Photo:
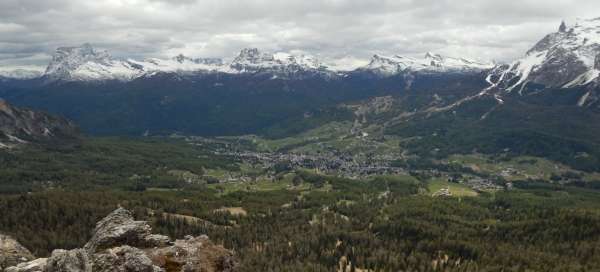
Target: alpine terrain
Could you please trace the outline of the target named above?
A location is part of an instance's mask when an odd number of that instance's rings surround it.
[[[600,48],[600,19],[569,19],[598,9],[594,1],[529,2],[516,4],[487,1],[443,3],[325,1],[321,3],[261,1],[226,2],[195,1],[58,1],[6,1],[0,4],[0,258],[0,272],[179,271],[327,271],[348,272],[415,271],[600,271]]]

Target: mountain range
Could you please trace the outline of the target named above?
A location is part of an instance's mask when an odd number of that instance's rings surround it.
[[[383,134],[402,136],[413,140],[408,148],[428,155],[433,149],[451,152],[511,152],[546,156],[592,168],[600,164],[600,79],[600,18],[577,21],[572,27],[562,23],[555,32],[544,37],[520,58],[509,64],[492,64],[428,53],[421,58],[375,55],[368,64],[351,71],[340,71],[329,67],[313,56],[282,53],[266,53],[256,49],[244,49],[230,61],[211,58],[191,58],[181,55],[168,59],[124,60],[111,57],[106,51],[98,51],[88,44],[78,47],[59,48],[44,73],[31,79],[0,79],[0,96],[14,104],[56,113],[75,121],[86,133],[93,135],[165,135],[176,133],[209,136],[255,134],[273,138],[291,136],[333,121],[356,122],[357,114],[343,105],[356,104],[366,107],[376,98],[393,106],[377,114],[361,115],[361,126],[380,127]]]
[[[183,75],[213,74],[217,73],[230,74],[270,74],[274,77],[282,77],[287,78],[308,75],[330,77],[341,76],[352,71],[342,71],[324,64],[314,56],[281,52],[271,53],[265,53],[256,48],[245,48],[229,62],[219,58],[191,58],[183,55],[179,55],[169,59],[152,58],[143,60],[113,58],[108,51],[97,50],[87,43],[77,47],[62,47],[57,49],[45,71],[41,73],[35,71],[17,70],[0,73],[0,77],[16,79],[25,79],[44,78],[48,81],[101,81],[114,80],[123,82],[145,77],[150,77],[160,73],[169,73]],[[482,63],[461,58],[444,57],[438,54],[426,53],[422,59],[400,56],[386,57],[375,54],[368,65],[356,69],[356,71],[370,71],[385,77],[409,71],[416,72],[424,71],[429,72],[456,72],[479,71],[493,68],[493,63]]]
[[[495,78],[491,81],[495,86],[502,87],[509,91],[525,89],[530,84],[537,84],[546,87],[569,87],[588,84],[598,80],[600,73],[600,18],[588,20],[578,20],[574,26],[568,27],[563,21],[557,32],[549,34],[537,43],[534,47],[529,50],[523,58],[517,60],[509,65],[497,66],[491,74]]]
[[[586,20],[580,19],[572,26],[567,26],[563,21],[557,32],[549,34],[541,40],[522,57],[509,64],[497,64],[480,62],[462,58],[445,57],[438,54],[426,53],[423,58],[415,58],[397,55],[391,56],[374,55],[368,64],[353,71],[341,71],[325,64],[314,56],[293,54],[281,52],[273,53],[266,53],[254,48],[245,48],[229,62],[219,58],[192,58],[181,55],[168,59],[153,58],[142,60],[112,58],[109,52],[94,49],[89,43],[76,47],[62,47],[57,49],[51,61],[43,73],[21,69],[0,71],[0,78],[7,79],[27,80],[39,78],[44,78],[48,81],[102,81],[113,80],[125,82],[162,73],[185,75],[216,74],[271,74],[273,78],[280,77],[287,78],[311,75],[328,77],[345,76],[350,73],[368,72],[381,76],[392,76],[404,73],[456,73],[487,71],[490,87],[521,91],[527,86],[538,85],[546,87],[571,87],[596,82],[600,74],[600,18]]]
[[[218,58],[192,58],[181,55],[168,59],[153,58],[142,60],[113,58],[107,51],[96,50],[89,43],[78,47],[62,47],[57,49],[44,73],[20,69],[12,71],[6,70],[0,73],[0,77],[11,79],[31,79],[43,77],[51,81],[104,81],[108,80],[129,81],[139,78],[150,77],[160,73],[168,73],[188,75],[217,73],[232,74],[252,74],[263,73],[286,78],[308,74],[328,77],[343,76],[353,72],[369,72],[382,76],[392,76],[407,72],[450,73],[489,71],[487,79],[491,86],[509,90],[523,90],[526,86],[539,85],[546,87],[569,87],[588,84],[596,81],[600,73],[600,18],[584,20],[580,19],[572,26],[567,26],[563,21],[557,32],[549,34],[541,40],[522,57],[509,64],[501,64],[485,63],[462,58],[445,57],[438,54],[426,53],[423,58],[415,58],[397,55],[393,56],[374,55],[368,64],[353,71],[341,71],[322,63],[316,56],[306,55],[297,55],[283,52],[266,53],[254,48],[245,48],[229,62]]]

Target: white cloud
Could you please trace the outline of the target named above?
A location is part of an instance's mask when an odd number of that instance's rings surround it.
[[[1,0],[0,5],[0,65],[44,65],[56,47],[87,42],[106,49],[120,57],[164,57],[182,53],[193,56],[218,57],[230,57],[242,47],[257,47],[269,50],[299,50],[312,53],[327,59],[343,58],[352,62],[363,61],[374,53],[414,55],[429,51],[484,60],[508,61],[520,55],[547,33],[555,30],[562,19],[572,22],[577,17],[590,18],[599,16],[600,4],[597,0],[563,0],[557,1],[535,0],[504,1],[488,0],[455,1],[447,0],[204,0]]]

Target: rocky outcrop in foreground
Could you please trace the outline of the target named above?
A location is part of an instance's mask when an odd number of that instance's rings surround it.
[[[33,260],[34,258],[31,252],[24,247],[14,239],[8,236],[0,234],[0,272],[5,268],[24,262]]]
[[[151,227],[144,221],[135,221],[131,213],[127,209],[119,208],[97,223],[93,236],[82,249],[65,250],[59,249],[53,251],[50,257],[32,260],[33,256],[15,241],[6,244],[0,235],[0,272],[3,267],[5,272],[107,272],[111,271],[134,272],[171,272],[180,271],[184,272],[198,271],[204,272],[235,271],[237,261],[232,252],[220,246],[215,245],[205,236],[194,237],[189,236],[184,239],[172,241],[168,236],[151,234]]]

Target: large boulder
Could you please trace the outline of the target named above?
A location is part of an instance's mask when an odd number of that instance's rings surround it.
[[[10,267],[4,270],[6,272],[45,272],[46,270],[47,258],[41,258],[32,261],[21,263],[15,266]]]
[[[92,272],[92,266],[90,260],[86,251],[81,249],[67,250],[58,249],[53,251],[50,258],[48,258],[45,271],[48,272]]]
[[[137,248],[126,246],[119,247],[116,247],[94,255],[93,260],[93,272],[159,272],[164,270],[156,266],[154,266],[152,262],[145,252]]]
[[[193,237],[189,236],[184,239],[173,242],[167,236],[151,234],[151,227],[144,221],[135,221],[129,211],[120,207],[98,223],[92,238],[82,249],[66,250],[58,249],[53,251],[49,258],[30,261],[33,257],[26,249],[13,240],[4,248],[16,248],[20,250],[9,250],[13,256],[27,256],[25,257],[11,257],[9,265],[14,265],[3,271],[10,272],[120,272],[225,272],[234,271],[238,264],[232,252],[220,246],[214,245],[207,236]]]
[[[175,241],[174,245],[167,247],[152,249],[148,250],[148,253],[155,264],[166,269],[168,271],[201,271],[205,272],[228,271],[233,271],[238,264],[232,253],[223,247],[214,245],[206,236],[192,237],[187,235],[186,239]]]
[[[5,268],[16,265],[20,263],[29,261],[35,259],[35,258],[29,250],[24,247],[16,240],[9,236],[0,234],[0,271]]]
[[[135,221],[130,211],[122,208],[118,208],[106,217],[97,223],[93,236],[84,247],[87,252],[91,254],[107,249],[118,246],[125,245],[142,248],[165,246],[170,243],[169,237],[161,235],[155,235],[151,233],[151,227],[144,221]]]

